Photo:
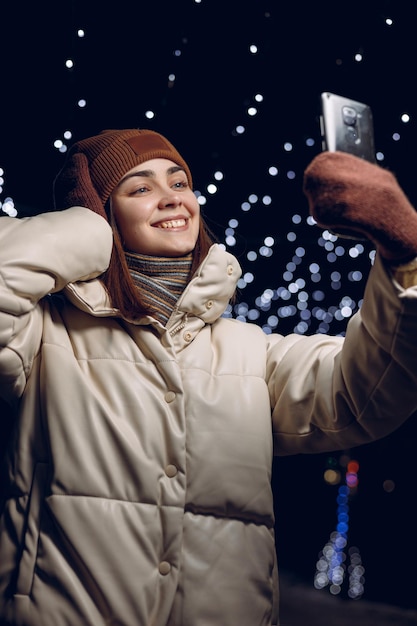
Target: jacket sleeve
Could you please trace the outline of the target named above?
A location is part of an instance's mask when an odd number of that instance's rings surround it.
[[[22,219],[5,217],[0,217],[0,396],[10,402],[21,397],[34,359],[38,351],[42,334],[42,300],[47,294],[59,291],[70,282],[91,279],[101,274],[108,267],[112,246],[112,231],[106,220],[86,208],[73,207],[64,211],[48,213]]]
[[[268,351],[267,377],[273,412],[273,428],[276,454],[310,453],[354,447],[383,437],[396,429],[417,410],[417,287],[403,288],[392,278],[378,255],[369,275],[361,310],[352,317],[348,325],[345,338],[322,335],[303,337],[296,335],[280,338],[276,335],[270,335]]]

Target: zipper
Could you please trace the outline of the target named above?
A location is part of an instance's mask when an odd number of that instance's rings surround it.
[[[184,329],[187,323],[188,319],[188,313],[186,313],[183,319],[183,321],[178,324],[179,325],[175,327],[169,331],[171,337],[172,337],[183,329]]]

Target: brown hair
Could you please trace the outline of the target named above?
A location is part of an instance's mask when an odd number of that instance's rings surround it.
[[[135,319],[142,315],[151,314],[152,312],[144,302],[140,290],[133,281],[127,263],[119,231],[116,222],[110,210],[110,221],[113,231],[113,248],[109,267],[101,279],[109,295],[113,307],[118,309],[126,319]],[[190,277],[191,277],[207,254],[215,239],[213,235],[209,230],[202,217],[200,216],[199,232],[196,245],[193,251],[193,258],[190,270]]]

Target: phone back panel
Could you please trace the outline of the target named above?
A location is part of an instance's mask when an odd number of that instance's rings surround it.
[[[322,116],[320,120],[323,146],[323,150],[348,152],[371,162],[375,162],[374,132],[372,112],[369,105],[341,96],[324,91],[321,95]]]

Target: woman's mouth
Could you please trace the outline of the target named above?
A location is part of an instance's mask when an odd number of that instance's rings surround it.
[[[155,227],[165,229],[179,228],[184,227],[187,223],[188,220],[184,218],[180,218],[180,219],[169,220],[160,222],[155,225]]]

